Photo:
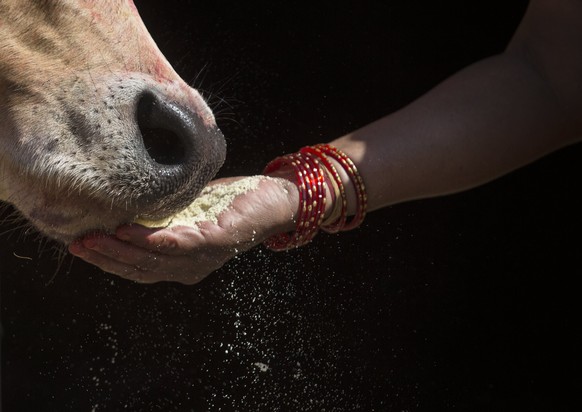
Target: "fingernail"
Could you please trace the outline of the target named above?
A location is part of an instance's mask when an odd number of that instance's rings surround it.
[[[120,240],[128,241],[130,240],[130,236],[126,233],[118,233],[117,236]]]

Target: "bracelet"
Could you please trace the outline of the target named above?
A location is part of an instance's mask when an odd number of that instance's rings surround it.
[[[329,233],[336,233],[342,230],[345,225],[347,217],[347,197],[343,183],[340,176],[335,167],[329,160],[325,154],[326,147],[323,144],[311,147],[305,147],[300,150],[300,153],[310,153],[316,155],[324,166],[327,168],[327,173],[331,178],[332,186],[334,189],[332,199],[334,206],[328,219],[322,223],[322,229]]]
[[[263,173],[268,174],[286,165],[291,166],[294,170],[299,191],[299,206],[295,232],[278,234],[267,239],[264,243],[270,249],[277,251],[283,251],[302,246],[310,242],[317,233],[324,217],[326,202],[326,195],[324,182],[325,178],[324,171],[319,165],[319,161],[317,157],[308,153],[296,153],[279,157],[270,162],[265,168]]]
[[[344,224],[340,230],[345,231],[354,229],[363,223],[367,210],[367,196],[363,180],[352,160],[344,153],[338,149],[328,144],[319,144],[314,147],[317,148],[326,155],[335,159],[347,173],[356,191],[357,202],[355,215],[350,222]]]
[[[320,144],[301,148],[299,152],[278,157],[267,164],[262,174],[268,174],[286,166],[291,167],[294,171],[299,194],[299,203],[296,221],[296,227],[294,232],[277,234],[264,241],[265,246],[272,250],[279,251],[287,250],[302,246],[310,242],[321,229],[329,233],[351,230],[359,226],[365,218],[367,206],[367,197],[364,183],[352,160],[340,150],[327,144]],[[348,207],[346,191],[339,173],[330,158],[335,160],[347,174],[354,187],[357,202],[355,215],[350,221],[346,220]],[[332,210],[328,218],[324,221],[324,217],[326,205],[326,193],[329,187],[333,204]]]
[[[329,170],[326,170],[326,177],[325,182],[329,189],[330,185],[333,189],[331,193],[331,199],[333,206],[333,208],[330,214],[322,223],[321,228],[328,233],[335,233],[334,229],[335,223],[341,220],[345,221],[345,217],[347,209],[347,201],[344,188],[342,184],[338,184],[336,177],[339,177],[339,174],[333,173]]]

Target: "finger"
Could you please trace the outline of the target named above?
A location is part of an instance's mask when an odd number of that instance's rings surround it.
[[[116,236],[122,240],[144,249],[151,251],[165,254],[178,256],[187,254],[204,243],[204,237],[200,230],[193,227],[183,226],[178,226],[170,228],[158,229],[152,229],[136,224],[120,226],[116,232]]]
[[[139,283],[153,283],[162,279],[154,280],[154,276],[149,275],[145,272],[140,270],[134,266],[118,261],[91,249],[85,248],[81,242],[75,242],[69,246],[69,251],[74,255],[84,260],[85,261],[98,267],[102,270]]]
[[[82,247],[99,253],[121,263],[133,266],[143,271],[150,271],[155,272],[158,268],[167,266],[167,263],[162,255],[158,253],[150,251],[120,240],[112,236],[87,236],[81,240]]]
[[[182,257],[173,258],[172,265],[168,264],[162,272],[156,272],[144,267],[137,265],[120,261],[94,250],[84,247],[83,242],[79,241],[69,245],[69,251],[74,255],[98,267],[104,271],[140,283],[150,284],[162,281],[173,281],[191,285],[200,282],[205,276],[205,274],[195,273],[194,270],[183,270],[186,268],[192,268],[192,262]],[[172,271],[169,266],[179,268]]]

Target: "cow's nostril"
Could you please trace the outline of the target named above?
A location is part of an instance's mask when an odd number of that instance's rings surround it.
[[[182,164],[187,161],[189,143],[183,130],[186,126],[182,118],[182,113],[171,105],[160,100],[150,93],[144,93],[139,100],[137,110],[137,122],[143,141],[144,146],[148,154],[156,164],[170,166]]]
[[[146,151],[155,162],[162,165],[175,165],[183,163],[185,160],[185,149],[179,137],[172,131],[159,128],[151,128],[141,124],[138,121],[138,124],[143,140]]]

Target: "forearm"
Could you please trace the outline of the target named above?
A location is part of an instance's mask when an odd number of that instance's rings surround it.
[[[531,59],[528,48],[532,41],[527,24],[534,25],[525,19],[526,29],[521,28],[506,53],[479,62],[457,73],[408,106],[397,112],[332,142],[351,157],[358,167],[367,187],[371,210],[395,203],[458,192],[487,182],[539,158],[552,151],[576,141],[582,137],[581,111],[582,93],[580,78],[582,73],[574,70],[580,63],[578,45],[561,51],[566,57],[555,54],[552,41],[564,47],[559,36],[554,36],[554,30],[543,34],[548,45]],[[556,69],[544,67],[544,60],[562,63],[562,57],[571,69],[566,80],[559,70],[563,65],[555,65]],[[556,89],[556,82],[565,83],[564,92]]]
[[[371,210],[403,201],[452,193],[479,185],[526,164],[580,137],[580,132],[552,94],[552,92],[528,63],[514,55],[504,54],[478,63],[456,74],[408,106],[397,112],[337,140],[331,142],[352,157],[366,182]]]

